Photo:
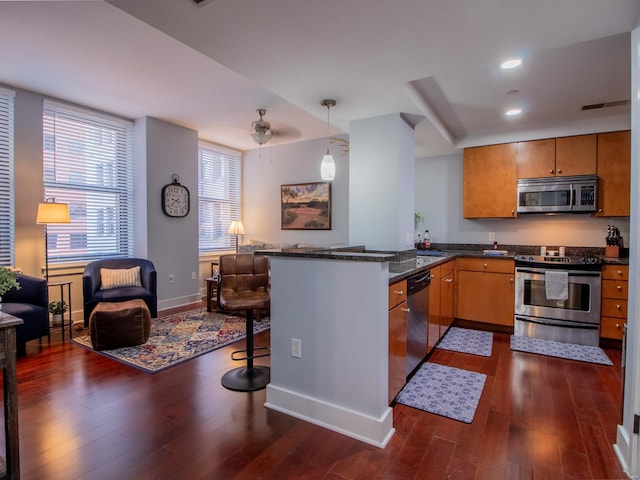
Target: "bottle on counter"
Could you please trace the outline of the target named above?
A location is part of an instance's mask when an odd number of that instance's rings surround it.
[[[416,249],[423,249],[421,236],[419,232],[417,236]]]
[[[426,230],[425,231],[423,242],[423,249],[427,250],[430,249],[431,246],[430,241],[430,237],[429,232],[430,231]]]

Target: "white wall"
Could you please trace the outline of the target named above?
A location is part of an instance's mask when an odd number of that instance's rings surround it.
[[[200,301],[200,293],[198,275],[199,268],[198,245],[198,135],[196,131],[152,118],[141,119],[145,124],[145,136],[138,141],[144,141],[146,146],[146,197],[148,258],[153,261],[157,271],[159,309]],[[190,190],[190,213],[185,217],[168,217],[161,212],[161,192],[164,185],[171,183],[173,174],[178,174],[180,183]],[[175,278],[174,283],[170,283],[169,278],[170,274]],[[194,271],[196,278],[192,278]]]
[[[425,221],[419,224],[419,231],[429,230],[432,243],[469,243],[490,244],[487,233],[495,232],[498,244],[519,245],[573,246],[605,247],[606,225],[613,224],[619,228],[627,247],[629,239],[629,217],[605,218],[594,218],[589,214],[572,214],[552,216],[542,215],[521,215],[515,219],[466,220],[462,216],[462,154],[421,159],[416,160],[415,190],[416,194],[416,211],[424,215]]]
[[[268,144],[261,148],[245,152],[243,156],[242,175],[243,196],[242,201],[242,219],[247,234],[239,241],[242,245],[256,240],[277,243],[303,243],[320,246],[347,245],[349,228],[348,223],[349,201],[349,158],[347,154],[343,155],[341,148],[331,144],[331,150],[336,163],[336,175],[331,186],[332,203],[331,208],[332,213],[331,230],[281,230],[280,186],[284,184],[321,182],[320,171],[320,163],[328,144],[328,140],[324,138],[315,140],[282,145]],[[271,141],[278,142],[277,137]]]

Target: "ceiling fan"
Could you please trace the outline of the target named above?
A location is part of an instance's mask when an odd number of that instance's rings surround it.
[[[267,143],[272,137],[276,135],[275,131],[271,130],[271,126],[269,122],[263,120],[263,116],[266,115],[266,109],[261,108],[256,110],[259,115],[259,120],[253,121],[251,125],[252,129],[251,135],[254,141],[260,145]]]

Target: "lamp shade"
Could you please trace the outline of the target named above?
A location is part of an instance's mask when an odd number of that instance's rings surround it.
[[[70,223],[70,217],[68,205],[63,203],[49,202],[42,203],[39,203],[36,221],[37,224],[63,224]]]
[[[245,234],[245,231],[242,222],[238,220],[233,220],[235,221],[232,221],[230,226],[227,232],[228,234],[243,235]]]
[[[322,180],[330,181],[334,179],[335,175],[335,163],[333,157],[330,153],[327,147],[327,151],[322,160],[321,165],[321,176]]]

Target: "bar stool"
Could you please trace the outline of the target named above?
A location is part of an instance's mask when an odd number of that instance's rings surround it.
[[[246,366],[233,369],[223,375],[221,382],[224,387],[236,391],[253,391],[263,389],[270,381],[270,368],[265,366],[254,365],[253,359],[270,355],[270,353],[255,354],[256,351],[270,351],[268,346],[254,347],[253,328],[253,316],[254,310],[270,309],[270,301],[268,261],[267,256],[248,254],[221,255],[219,269],[220,278],[219,291],[220,306],[223,311],[244,311],[246,322],[246,350],[240,350],[232,352],[231,357],[233,361],[241,361],[246,360]]]

